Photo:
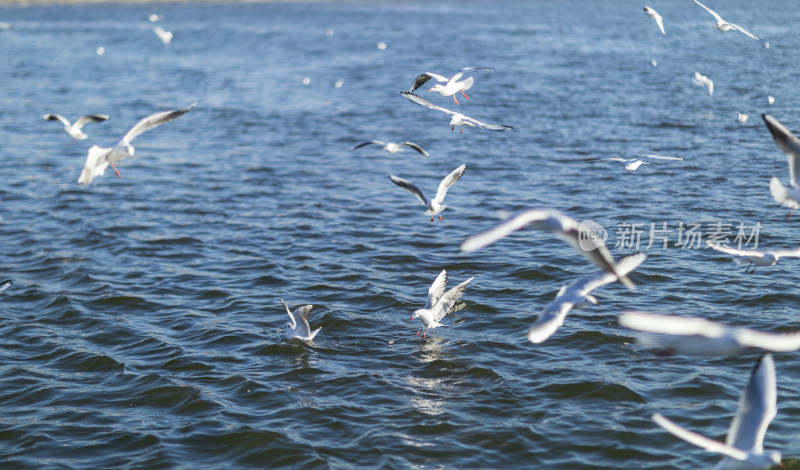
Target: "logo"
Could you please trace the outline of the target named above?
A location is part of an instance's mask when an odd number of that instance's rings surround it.
[[[608,238],[608,234],[604,227],[590,220],[584,220],[579,225],[579,235],[578,242],[581,249],[588,252],[596,249],[601,246],[605,245],[605,242]]]

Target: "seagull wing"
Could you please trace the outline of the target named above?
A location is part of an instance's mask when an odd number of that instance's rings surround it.
[[[287,314],[290,318],[290,322],[292,326],[293,329],[297,327],[297,323],[295,318],[294,316],[284,301],[281,298],[281,303],[285,309]]]
[[[109,164],[107,158],[112,149],[108,147],[100,147],[94,144],[88,151],[84,167],[80,176],[79,175],[78,183],[84,185],[90,183],[94,177],[102,175]]]
[[[625,311],[619,318],[619,323],[625,327],[636,330],[650,333],[685,336],[702,336],[710,338],[718,338],[727,334],[729,328],[721,324],[698,318],[669,315],[662,315],[639,311]]]
[[[763,355],[754,368],[746,389],[740,400],[737,413],[733,419],[727,435],[726,444],[734,448],[759,453],[763,452],[763,442],[766,431],[777,411],[777,392],[775,366],[771,354],[767,353]]]
[[[507,236],[517,230],[523,229],[529,224],[536,222],[541,222],[550,220],[554,220],[558,217],[565,217],[559,212],[554,210],[544,209],[531,209],[509,218],[492,228],[469,237],[462,242],[460,246],[460,251],[469,252],[477,250],[489,245]]]
[[[424,156],[428,157],[429,155],[423,148],[418,145],[414,143],[409,141],[405,141],[398,144],[399,145],[407,146],[413,149],[418,152]]]
[[[647,255],[641,252],[623,257],[616,263],[616,271],[612,273],[602,270],[590,275],[583,277],[571,285],[567,290],[576,292],[579,296],[585,296],[593,290],[603,286],[617,281],[620,276],[626,276],[635,269],[646,259]]]
[[[13,282],[10,280],[5,280],[1,282],[0,283],[0,291],[2,291],[6,289],[11,286]]]
[[[442,270],[430,287],[429,286],[427,300],[425,308],[429,310],[435,306],[444,293],[448,278],[446,270]]]
[[[470,277],[470,278],[443,294],[436,305],[437,309],[434,315],[434,321],[438,322],[451,311],[457,301],[462,295],[467,286],[475,277]]]
[[[543,342],[550,338],[555,331],[562,325],[566,316],[574,305],[573,301],[559,294],[545,309],[534,324],[529,329],[527,335],[529,341],[538,344]]]
[[[709,8],[698,1],[694,0],[695,2],[711,14],[717,21],[718,22],[722,23],[726,23],[717,13]]]
[[[374,144],[382,146],[386,146],[386,143],[381,141],[376,140],[373,140],[369,141],[363,142],[353,147],[351,150],[355,150],[363,147],[369,145]]]
[[[414,91],[427,82],[432,79],[434,79],[439,82],[447,82],[449,78],[433,73],[424,73],[415,78],[408,92],[412,92]]]
[[[655,17],[654,18],[658,26],[662,33],[663,34],[665,35],[665,32],[663,24],[663,20],[662,16],[656,13]]]
[[[748,457],[746,452],[724,444],[688,430],[676,424],[657,412],[652,415],[652,419],[660,426],[677,437],[699,447],[709,451],[723,454],[737,460],[744,460]]]
[[[71,124],[69,120],[59,114],[53,113],[49,113],[51,114],[45,114],[43,117],[44,120],[57,120],[61,122],[65,127],[69,127]]]
[[[781,258],[800,258],[800,248],[796,248],[791,250],[782,250],[772,251],[771,253],[776,259]]]
[[[301,331],[298,333],[301,333],[303,338],[307,338],[311,337],[311,330],[308,321],[309,316],[313,306],[311,305],[307,305],[300,307],[294,311],[293,315],[298,321],[299,326],[301,327]]]
[[[102,122],[108,120],[109,116],[105,115],[95,114],[83,116],[76,121],[75,126],[76,129],[81,129],[86,123],[91,122]]]
[[[485,70],[494,72],[496,70],[492,67],[481,66],[479,67],[467,67],[460,69],[460,72],[469,72],[474,71]]]
[[[665,160],[684,160],[684,158],[682,157],[665,156],[655,155],[648,155],[644,158],[656,159]]]
[[[745,328],[741,328],[737,330],[735,335],[739,343],[747,347],[760,348],[768,351],[783,352],[794,351],[800,349],[800,332],[777,334],[763,332]]]
[[[761,40],[759,38],[748,31],[742,27],[735,24],[729,23],[728,23],[730,26],[737,30],[754,39],[759,40]]]
[[[470,121],[479,127],[494,131],[505,131],[513,129],[513,126],[490,124],[484,123],[476,119],[464,115],[464,120]]]
[[[456,114],[455,112],[445,108],[438,106],[434,105],[423,98],[413,93],[409,92],[401,92],[402,95],[411,101],[415,103],[426,107],[430,109],[436,110],[452,115]]]
[[[788,158],[790,178],[790,184],[794,187],[800,186],[797,179],[800,174],[800,140],[780,122],[769,114],[761,114],[777,146],[787,154]]]
[[[153,114],[141,120],[126,133],[121,140],[123,142],[130,142],[140,134],[183,115],[195,107],[197,103],[195,103],[185,108],[176,110],[174,110],[161,112]]]
[[[391,175],[390,176],[391,181],[400,187],[412,193],[419,199],[422,204],[427,206],[428,202],[421,189],[416,185],[404,179]]]
[[[760,251],[754,250],[742,250],[723,246],[717,243],[712,242],[711,240],[707,240],[707,246],[713,249],[733,256],[742,257],[757,257],[759,258],[764,257],[765,253]]]
[[[448,189],[457,181],[461,178],[464,173],[466,168],[466,164],[463,164],[457,168],[445,177],[440,183],[438,187],[437,193],[434,200],[438,202],[442,202],[445,196]]]

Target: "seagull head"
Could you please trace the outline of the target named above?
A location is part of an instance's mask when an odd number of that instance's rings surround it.
[[[444,86],[440,84],[436,84],[427,91],[430,92],[440,92],[444,90]]]
[[[425,310],[426,309],[420,309],[415,311],[414,311],[409,321],[412,321],[420,316]]]

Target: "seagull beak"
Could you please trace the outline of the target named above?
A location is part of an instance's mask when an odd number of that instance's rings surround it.
[[[415,317],[411,316],[409,321],[412,321],[414,318]]]

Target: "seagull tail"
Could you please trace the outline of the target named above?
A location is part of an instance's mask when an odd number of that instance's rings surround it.
[[[474,81],[474,77],[469,77],[467,78],[460,83],[462,83],[462,87],[461,89],[465,91],[470,89],[473,85]]]
[[[770,191],[775,201],[781,204],[783,204],[789,196],[788,192],[783,184],[779,181],[777,177],[772,177],[770,184]]]
[[[425,215],[434,215],[440,212],[444,211],[447,206],[448,205],[441,205],[439,206],[439,210],[438,212],[434,212],[432,209],[428,209],[425,213]]]

